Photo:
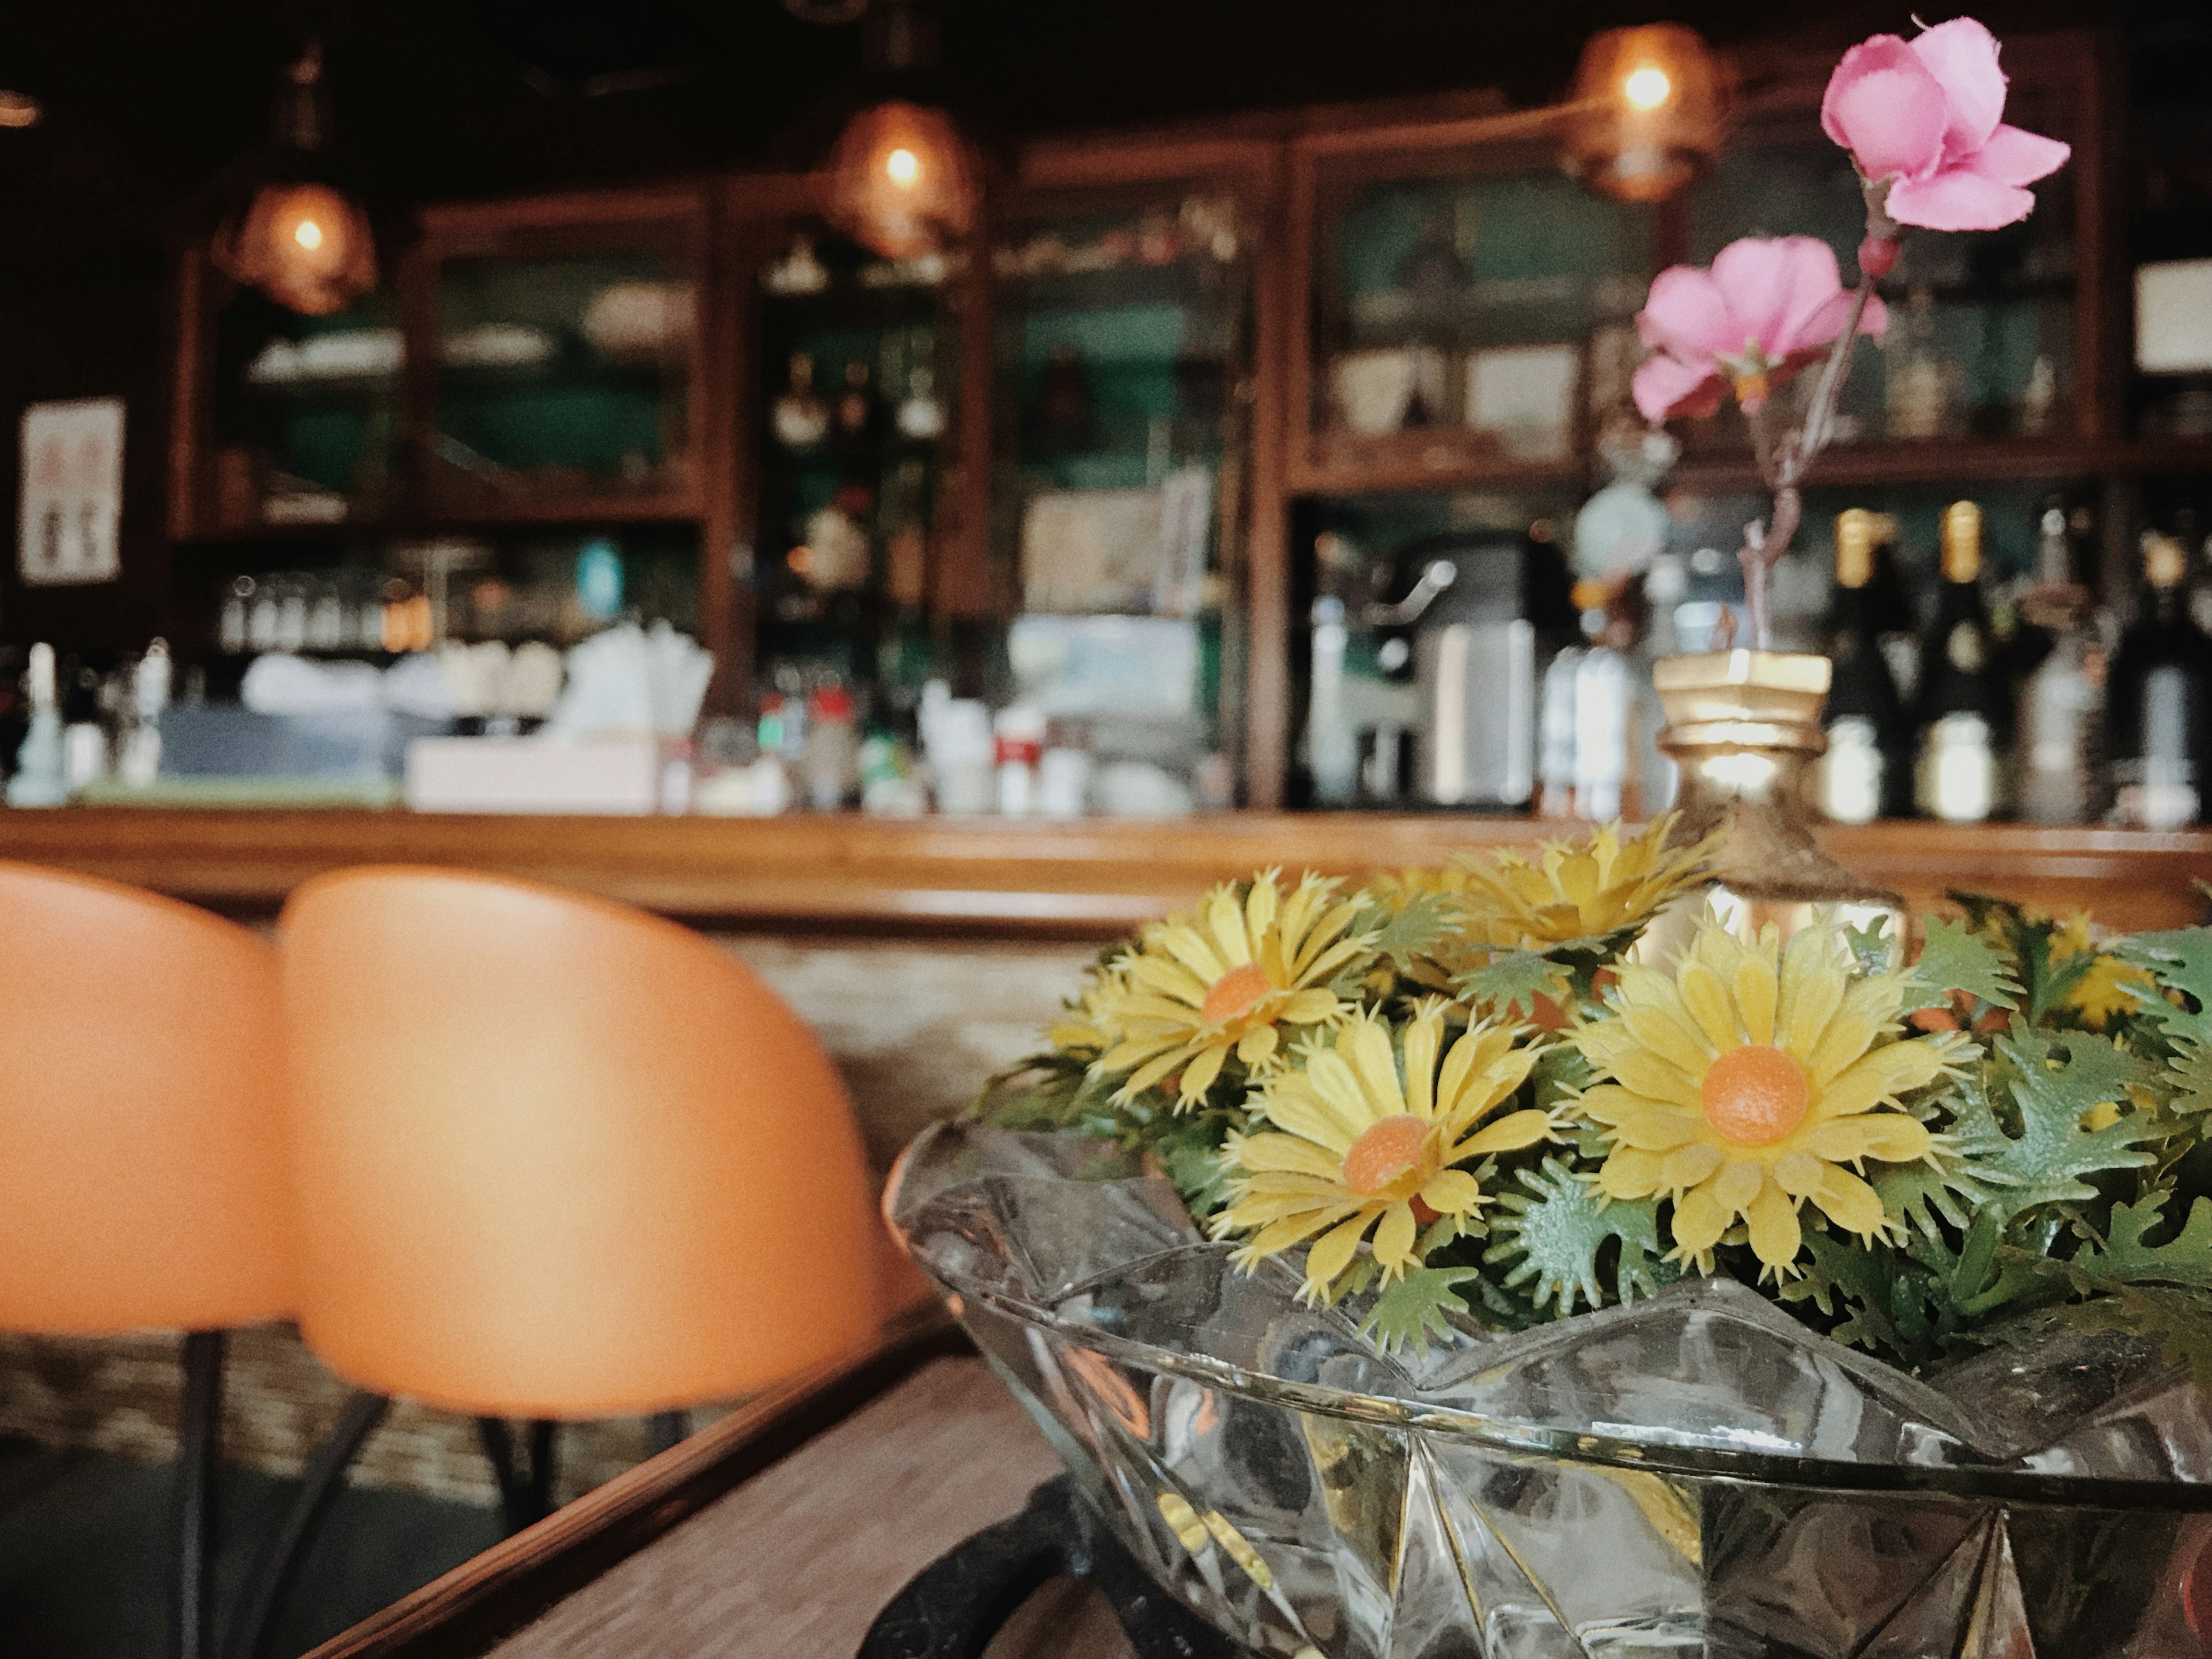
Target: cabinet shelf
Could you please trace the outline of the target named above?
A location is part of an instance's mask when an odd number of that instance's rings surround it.
[[[1808,483],[1814,487],[2148,476],[2212,471],[2212,439],[2098,441],[2070,440],[1950,441],[1947,440],[1840,446],[1823,454],[1811,470]],[[1708,493],[1755,492],[1763,489],[1750,456],[1687,459],[1669,474],[1669,483]]]
[[[1340,433],[1316,434],[1306,464],[1292,468],[1291,488],[1299,494],[1348,495],[1502,485],[1574,485],[1586,480],[1589,463],[1576,454],[1540,459],[1510,455],[1492,435],[1470,429],[1439,427],[1371,436]]]

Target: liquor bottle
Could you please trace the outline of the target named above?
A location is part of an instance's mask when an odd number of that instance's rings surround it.
[[[2021,623],[2015,655],[2026,669],[2018,680],[2014,795],[2019,815],[2027,821],[2045,823],[2082,823],[2095,816],[2103,793],[2100,731],[2107,661],[2102,628],[2087,589],[2076,580],[2072,525],[2062,501],[2053,497],[2039,520],[2037,565],[2033,581],[2018,600]]]
[[[810,354],[794,352],[789,361],[789,378],[786,391],[777,398],[771,413],[771,428],[777,441],[788,449],[804,450],[820,443],[828,433],[830,422],[830,412],[814,387],[814,362]]]
[[[1913,289],[1902,312],[1893,312],[1884,343],[1886,436],[1893,440],[1941,436],[1953,424],[1954,372],[1938,350],[1935,336],[1935,316],[1932,292],[1925,286]]]
[[[2143,538],[2143,591],[2136,623],[2124,634],[2111,675],[2109,708],[2115,799],[2113,816],[2119,823],[2148,829],[2171,829],[2195,822],[2201,813],[2201,771],[2206,758],[2209,714],[2212,714],[2212,671],[2208,671],[2208,639],[2190,620],[2183,594],[2187,561],[2182,544],[2172,536],[2152,532]]]
[[[850,445],[862,445],[874,435],[877,426],[877,405],[871,386],[871,372],[867,363],[855,359],[848,362],[844,371],[844,386],[836,401],[835,420],[837,436],[841,442]]]
[[[1882,517],[1860,507],[1838,514],[1835,529],[1835,587],[1827,623],[1826,649],[1832,666],[1826,720],[1829,744],[1818,773],[1821,811],[1832,821],[1856,823],[1906,813],[1911,799],[1908,732],[1902,702],[1881,645],[1871,588],[1875,547],[1886,527]]]
[[[917,365],[910,371],[907,394],[898,409],[895,422],[901,436],[917,441],[933,441],[944,434],[947,422],[945,408],[935,394],[933,371],[927,365]]]
[[[2001,674],[1994,659],[1980,582],[1982,514],[1975,503],[1961,501],[1945,509],[1941,534],[1942,584],[1935,624],[1923,644],[1917,726],[1918,732],[1914,803],[1922,814],[1951,822],[1982,822],[1992,816],[1997,806],[1998,757],[2010,716]]]

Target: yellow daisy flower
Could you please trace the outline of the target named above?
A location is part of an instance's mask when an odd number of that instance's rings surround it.
[[[1748,1224],[1749,1243],[1768,1272],[1789,1272],[1802,1245],[1797,1206],[1809,1200],[1836,1226],[1869,1238],[1891,1230],[1879,1196],[1844,1164],[1914,1162],[1929,1156],[1932,1136],[1920,1121],[1895,1108],[1899,1097],[1948,1073],[1965,1046],[1956,1033],[1884,1042],[1897,1029],[1904,976],[1887,973],[1852,980],[1843,936],[1826,926],[1802,929],[1782,954],[1772,927],[1747,946],[1710,915],[1669,975],[1646,965],[1626,962],[1609,1000],[1613,1016],[1583,1025],[1571,1037],[1602,1080],[1583,1093],[1581,1107],[1613,1139],[1599,1183],[1610,1198],[1672,1197],[1674,1256],[1703,1262],[1739,1218]]]
[[[1465,855],[1455,866],[1464,879],[1463,902],[1469,936],[1495,946],[1541,950],[1571,940],[1607,935],[1646,921],[1670,900],[1702,883],[1711,873],[1706,860],[1712,840],[1672,850],[1664,843],[1677,815],[1667,814],[1624,843],[1618,821],[1595,830],[1583,846],[1563,840],[1544,842],[1534,863],[1517,853],[1500,853],[1492,863]]]
[[[1118,962],[1095,969],[1075,1000],[1065,1005],[1066,1012],[1048,1029],[1048,1042],[1056,1049],[1072,1055],[1097,1057],[1113,1043],[1108,1023],[1112,1008],[1127,993],[1127,983]]]
[[[1332,904],[1339,884],[1309,873],[1285,898],[1272,870],[1255,877],[1243,894],[1226,884],[1210,892],[1194,918],[1177,916],[1147,931],[1137,951],[1115,961],[1114,983],[1103,983],[1092,1019],[1114,1040],[1099,1061],[1107,1073],[1129,1072],[1118,1093],[1127,1100],[1180,1069],[1179,1109],[1201,1102],[1233,1050],[1250,1073],[1261,1076],[1276,1066],[1284,1029],[1330,1024],[1347,1008],[1327,987],[1368,950],[1367,936],[1347,933],[1359,907],[1352,900]]]
[[[2079,1015],[2092,1030],[2102,1031],[2113,1017],[2135,1012],[2142,1004],[2127,988],[2131,986],[2150,991],[2157,982],[2147,970],[2114,957],[2100,953],[2064,998],[2063,1006]],[[2076,912],[2051,933],[2048,950],[2054,964],[2095,950],[2087,913]]]
[[[1374,1254],[1387,1281],[1418,1264],[1416,1243],[1421,1225],[1445,1216],[1465,1218],[1487,1200],[1473,1174],[1455,1164],[1553,1138],[1552,1119],[1541,1109],[1518,1110],[1479,1129],[1480,1120],[1516,1093],[1540,1050],[1516,1045],[1512,1029],[1476,1024],[1443,1052],[1444,1004],[1431,1001],[1402,1026],[1402,1079],[1388,1019],[1362,1012],[1340,1029],[1334,1047],[1305,1049],[1304,1067],[1272,1079],[1256,1104],[1274,1131],[1231,1136],[1226,1147],[1233,1203],[1212,1223],[1216,1237],[1252,1233],[1235,1258],[1244,1267],[1322,1233],[1308,1255],[1304,1295],[1326,1302],[1371,1227]]]

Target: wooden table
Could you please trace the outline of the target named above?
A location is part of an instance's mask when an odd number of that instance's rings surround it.
[[[445,1659],[491,1654],[501,1659],[850,1659],[878,1612],[917,1571],[957,1542],[1020,1510],[1030,1492],[1059,1468],[1056,1457],[1024,1413],[957,1334],[933,1314],[857,1359],[798,1380],[569,1505],[314,1650],[312,1659]],[[1129,1648],[1097,1594],[1073,1583],[1048,1586],[992,1646],[989,1659],[1126,1659]]]
[[[694,920],[753,929],[805,928],[911,934],[1108,939],[1199,897],[1209,885],[1269,865],[1345,876],[1443,861],[1469,848],[1523,846],[1541,836],[1582,836],[1588,826],[1515,818],[1413,814],[1230,812],[1172,821],[924,818],[900,823],[849,813],[757,820],[444,816],[392,811],[89,807],[0,813],[0,857],[80,870],[223,908],[271,913],[298,884],[322,872],[369,862],[422,863],[520,875]],[[1942,904],[1947,887],[1995,891],[2058,912],[2085,906],[2117,930],[2186,925],[2203,918],[2192,879],[2212,878],[2212,831],[2143,832],[2101,828],[1894,823],[1824,829],[1823,842],[1850,870],[1898,890],[1920,912]]]

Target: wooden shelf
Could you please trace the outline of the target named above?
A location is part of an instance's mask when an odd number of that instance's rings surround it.
[[[1211,885],[1268,866],[1355,877],[1583,830],[1523,819],[1431,815],[1233,813],[1172,821],[952,819],[795,815],[770,820],[470,817],[353,811],[247,811],[106,807],[0,812],[0,857],[82,871],[232,910],[266,914],[313,875],[357,864],[397,862],[455,866],[541,880],[683,917],[763,929],[1109,939],[1196,899]],[[2058,912],[2087,907],[2106,924],[2127,930],[2192,924],[2205,914],[2191,880],[2212,878],[2212,833],[1900,823],[1831,829],[1826,843],[1850,866],[1902,892],[1917,910],[1937,905],[1952,886],[1995,891]]]
[[[1944,439],[1835,447],[1821,456],[1810,471],[1809,486],[1866,486],[2212,472],[2212,440],[2078,441]],[[1710,493],[1757,492],[1763,489],[1750,456],[1691,457],[1678,465],[1668,477],[1669,484]]]
[[[457,530],[489,531],[514,526],[623,526],[696,523],[703,516],[699,506],[684,498],[608,495],[543,498],[472,508],[447,507],[426,514],[354,518],[326,522],[246,525],[233,527],[197,527],[172,538],[176,546],[186,548],[246,544],[326,542],[384,537],[416,537]]]
[[[1292,468],[1289,483],[1295,494],[1347,495],[1506,485],[1583,484],[1589,473],[1588,462],[1578,457],[1534,459],[1510,456],[1491,434],[1440,426],[1365,438],[1340,432],[1314,434],[1307,463]]]

